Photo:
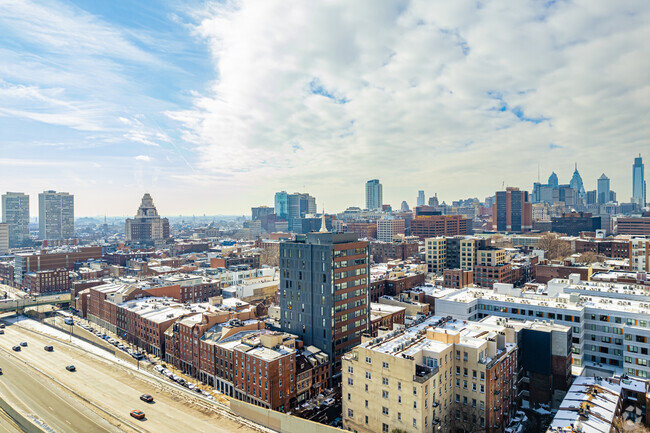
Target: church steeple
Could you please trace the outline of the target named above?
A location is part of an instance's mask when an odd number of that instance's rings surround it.
[[[321,233],[328,233],[328,231],[326,226],[325,211],[323,206],[321,221],[321,227],[319,231]]]

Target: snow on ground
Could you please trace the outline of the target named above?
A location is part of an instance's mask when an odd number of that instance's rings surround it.
[[[5,319],[6,322],[11,323],[24,328],[65,341],[87,352],[93,353],[98,356],[124,366],[133,367],[132,365],[124,360],[113,355],[108,351],[94,345],[74,336],[74,332],[70,343],[70,334],[54,328],[32,319],[22,316]]]

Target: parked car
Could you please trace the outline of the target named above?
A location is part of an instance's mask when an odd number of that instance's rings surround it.
[[[187,385],[188,389],[193,390],[197,387],[192,383],[188,383]]]
[[[161,372],[165,369],[160,365],[156,365],[155,367],[154,365],[154,370],[158,372]]]
[[[124,345],[120,343],[117,347],[122,350],[123,350],[125,346]]]
[[[130,416],[131,416],[134,418],[141,420],[145,418],[145,413],[142,411],[138,410],[134,410],[130,412]]]
[[[49,345],[46,345],[44,348],[45,351],[52,352],[53,350],[53,346]]]
[[[67,371],[72,372],[76,371],[76,367],[73,365],[69,365],[65,367]]]
[[[21,347],[17,345],[16,345],[11,348],[15,351],[21,351]]]
[[[19,346],[26,347],[28,346],[27,342],[24,341],[19,344],[21,345]]]
[[[4,329],[5,328],[5,324],[4,323],[0,323],[0,329]]]
[[[145,402],[150,403],[154,401],[153,397],[151,395],[147,394],[144,394],[140,396],[140,400],[144,401]]]
[[[71,318],[65,318],[64,321],[65,324],[68,325],[74,325],[74,320]]]

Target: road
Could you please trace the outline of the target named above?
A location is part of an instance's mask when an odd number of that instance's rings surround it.
[[[13,402],[23,402],[51,427],[58,432],[130,431],[153,432],[230,432],[234,431],[249,432],[257,431],[194,402],[181,391],[173,391],[167,386],[163,388],[154,380],[118,363],[112,362],[44,335],[31,332],[13,324],[5,327],[5,335],[0,335],[0,362],[5,374],[0,377],[0,392]],[[129,417],[129,412],[135,409],[145,411],[146,419],[139,421]],[[148,404],[139,400],[139,396],[145,393],[153,395],[156,403]],[[19,352],[12,352],[11,347],[24,340],[29,344]],[[65,370],[67,364],[74,364],[78,370],[72,373]],[[47,344],[54,345],[54,352],[47,352],[42,348]],[[40,377],[31,366],[40,370],[48,377]],[[69,389],[63,390],[56,382]]]

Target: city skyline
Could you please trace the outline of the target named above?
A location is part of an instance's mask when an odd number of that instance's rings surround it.
[[[650,47],[643,43],[650,29],[650,12],[642,1],[622,4],[523,3],[487,2],[478,9],[473,2],[438,5],[425,2],[391,3],[374,9],[365,3],[315,5],[233,2],[199,2],[179,7],[164,1],[155,5],[119,2],[106,5],[82,1],[5,3],[0,6],[0,30],[9,37],[0,42],[0,126],[3,130],[0,182],[4,191],[23,191],[31,196],[45,189],[69,191],[76,196],[76,215],[129,215],[144,192],[154,195],[162,214],[245,214],[252,205],[271,204],[274,191],[308,192],[333,210],[363,204],[362,184],[376,177],[386,186],[384,202],[396,208],[405,199],[411,207],[420,188],[447,201],[464,197],[485,198],[504,184],[530,190],[538,171],[568,179],[575,160],[588,189],[604,171],[622,202],[633,196],[629,162],[648,146],[650,103],[638,89],[648,88]],[[607,159],[614,147],[619,158]]]

